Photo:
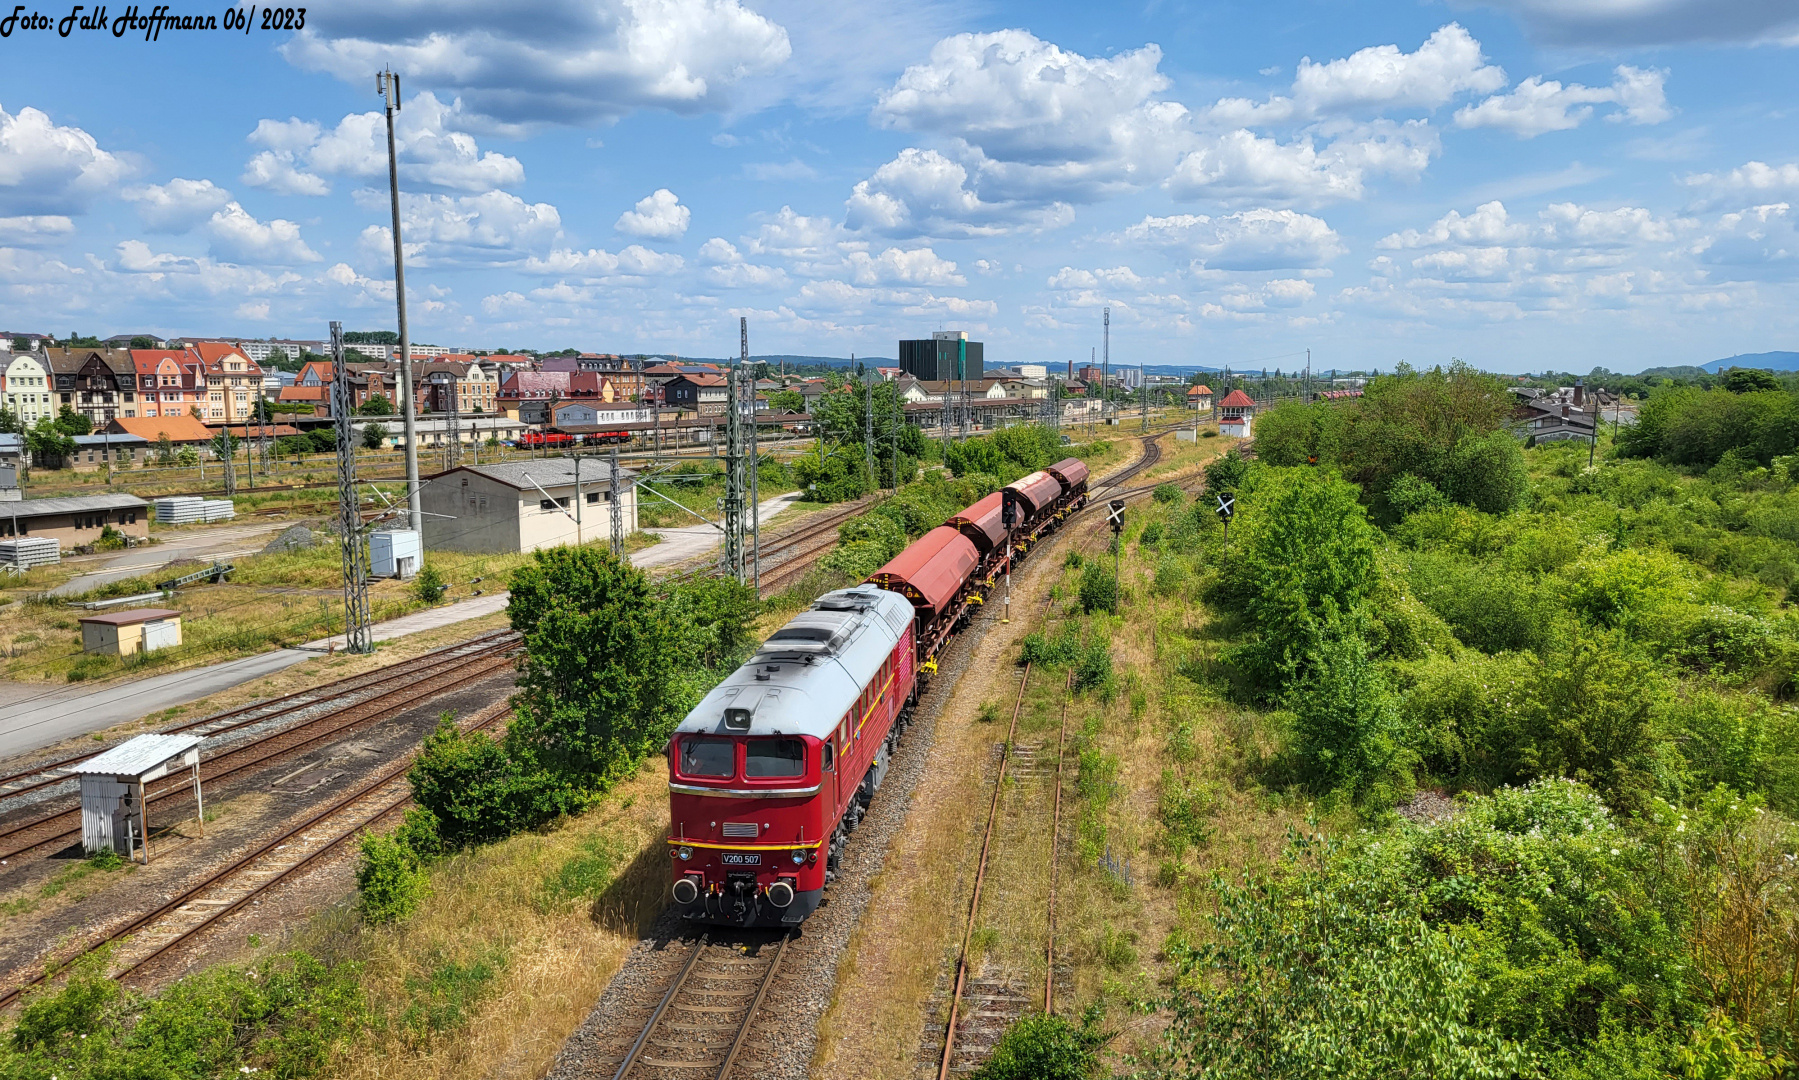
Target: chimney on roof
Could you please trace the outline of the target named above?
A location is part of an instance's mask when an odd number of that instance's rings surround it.
[[[1570,413],[1570,406],[1564,403],[1561,407],[1561,416],[1565,419],[1569,417]]]
[[[1582,407],[1584,399],[1584,380],[1577,378],[1575,382],[1573,393],[1573,405],[1578,408]]]

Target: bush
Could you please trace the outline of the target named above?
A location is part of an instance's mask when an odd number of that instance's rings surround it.
[[[1020,1018],[1007,1029],[995,1046],[992,1055],[972,1076],[977,1080],[1091,1080],[1104,1074],[1099,1053],[1112,1036],[1101,1029],[1099,1008],[1094,1004],[1085,1011],[1078,1026],[1063,1017],[1032,1013]]]
[[[1179,505],[1184,501],[1185,495],[1179,486],[1171,482],[1164,482],[1156,486],[1152,493],[1152,499],[1159,504],[1173,506]]]
[[[299,1078],[321,1074],[341,1049],[367,1025],[369,1017],[355,964],[328,965],[303,952],[291,952],[252,967],[224,966],[182,978],[154,997],[128,993],[104,975],[105,954],[83,960],[63,985],[31,994],[0,1056],[0,1073],[9,1076],[64,1080],[111,1080],[115,1078],[220,1077],[265,1072],[274,1077]]]
[[[422,900],[427,891],[427,879],[420,867],[417,854],[393,837],[366,834],[361,838],[359,863],[356,874],[359,890],[359,909],[365,921],[371,925],[379,925],[400,920],[410,915]]]
[[[1446,505],[1447,501],[1442,492],[1431,482],[1412,473],[1406,473],[1395,480],[1386,493],[1388,505],[1401,519],[1422,511],[1438,509]]]
[[[1311,789],[1322,794],[1336,792],[1386,808],[1411,795],[1410,755],[1404,747],[1397,709],[1383,677],[1369,661],[1362,637],[1349,627],[1330,633],[1309,666],[1308,674],[1289,691],[1284,702],[1293,715],[1293,750]]]
[[[437,604],[448,590],[448,585],[443,576],[434,566],[427,565],[420,570],[412,584],[412,591],[418,601],[428,606]]]
[[[1444,493],[1454,501],[1487,513],[1499,514],[1507,512],[1521,504],[1528,490],[1528,474],[1519,443],[1507,430],[1495,430],[1484,436],[1466,435],[1459,440],[1452,451],[1442,486]]]
[[[573,778],[562,777],[518,759],[484,732],[462,733],[447,713],[426,739],[408,777],[416,802],[433,816],[437,841],[449,849],[498,840],[581,808],[586,793]]]
[[[1109,569],[1100,564],[1089,564],[1083,569],[1079,590],[1079,598],[1083,610],[1089,614],[1097,612],[1116,613],[1118,604],[1118,582]]]
[[[110,525],[106,525],[103,529],[101,534],[94,544],[95,549],[99,551],[112,551],[121,550],[126,547],[126,539],[124,534]]]

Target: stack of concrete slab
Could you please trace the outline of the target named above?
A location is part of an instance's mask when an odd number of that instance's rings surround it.
[[[154,501],[156,522],[163,524],[180,524],[197,523],[207,520],[204,508],[205,500],[198,496],[176,496],[159,498]]]
[[[59,541],[50,537],[20,537],[14,539],[0,540],[0,563],[26,569],[38,565],[60,563]]]
[[[201,505],[203,515],[202,519],[206,522],[227,521],[234,517],[234,503],[229,500],[204,500]]]

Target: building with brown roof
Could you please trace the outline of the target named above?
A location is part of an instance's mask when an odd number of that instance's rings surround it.
[[[205,384],[206,400],[200,404],[204,420],[209,423],[246,422],[254,417],[255,402],[260,396],[263,374],[261,367],[230,343],[214,341],[195,342],[190,348],[190,353],[197,357],[201,365],[199,373]]]
[[[56,407],[68,406],[85,416],[96,428],[120,416],[135,415],[138,407],[135,368],[128,350],[80,348],[51,348],[44,353],[54,386]]]

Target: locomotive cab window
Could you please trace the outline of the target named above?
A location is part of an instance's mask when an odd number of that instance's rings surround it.
[[[828,772],[833,770],[835,753],[833,744],[829,741],[822,743],[821,770]]]
[[[732,739],[696,737],[682,738],[680,745],[680,771],[683,775],[724,778],[731,778],[736,774],[735,743]]]
[[[805,758],[804,743],[797,739],[785,738],[753,739],[746,742],[745,776],[750,778],[800,777],[805,772]]]

